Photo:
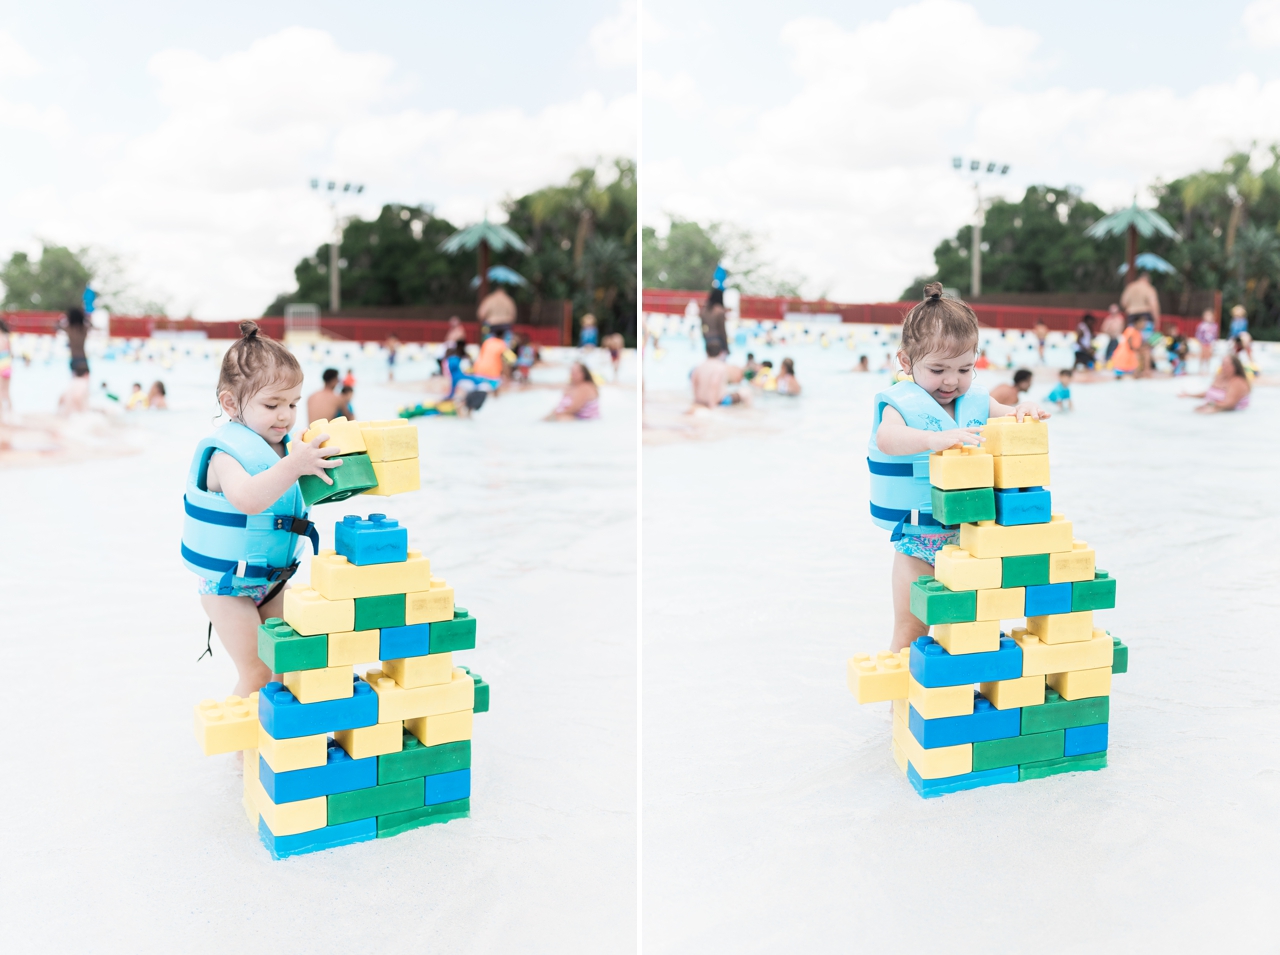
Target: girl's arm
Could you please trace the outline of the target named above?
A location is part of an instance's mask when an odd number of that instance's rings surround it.
[[[1021,402],[1013,406],[1003,404],[991,397],[989,408],[989,417],[998,417],[1014,415],[1019,422],[1027,415],[1033,415],[1041,420],[1049,418],[1051,414],[1040,407],[1036,402],[1030,401]]]
[[[309,474],[320,477],[327,484],[333,483],[325,470],[342,464],[341,460],[330,460],[328,456],[340,453],[340,448],[320,449],[319,444],[328,439],[328,434],[323,434],[305,443],[299,441],[294,452],[286,455],[265,471],[251,477],[234,457],[223,452],[215,452],[210,461],[209,470],[213,479],[209,481],[210,490],[221,491],[232,506],[243,513],[250,515],[261,513],[284,494],[302,475]]]
[[[903,456],[913,455],[929,451],[940,451],[961,444],[979,445],[981,441],[978,427],[957,428],[944,431],[928,431],[909,427],[899,412],[891,406],[886,406],[882,413],[881,423],[876,433],[876,443],[879,450],[888,455]]]

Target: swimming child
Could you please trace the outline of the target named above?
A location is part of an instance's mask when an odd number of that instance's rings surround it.
[[[130,411],[147,407],[147,393],[143,392],[141,383],[135,382],[125,404],[126,411]]]
[[[186,513],[181,548],[184,564],[202,578],[198,587],[202,606],[237,668],[238,681],[232,693],[244,697],[264,686],[273,676],[257,655],[257,629],[262,620],[282,616],[284,585],[298,568],[298,556],[306,538],[318,552],[320,538],[308,516],[297,479],[309,473],[331,485],[326,469],[340,466],[340,447],[319,448],[329,435],[322,434],[306,443],[289,441],[302,391],[303,373],[295,357],[280,343],[260,335],[254,321],[240,322],[241,338],[224,354],[216,391],[219,407],[231,420],[198,444],[188,476],[184,501]]]
[[[354,389],[356,382],[356,377],[353,368],[348,368],[342,380],[342,383],[344,390],[348,388]]]
[[[1055,403],[1059,412],[1066,410],[1073,410],[1073,405],[1070,388],[1073,373],[1073,369],[1062,369],[1059,373],[1059,380],[1057,384],[1047,397],[1046,401]]]
[[[1027,369],[1020,369],[1014,374],[1012,384],[1002,383],[992,388],[990,392],[993,399],[1009,405],[1015,404],[1031,387],[1033,380],[1033,373]]]
[[[163,410],[167,409],[167,394],[163,381],[157,380],[152,385],[147,397],[147,407],[152,410]]]
[[[760,368],[760,364],[756,361],[753,352],[747,352],[745,362],[743,369],[743,379],[749,382],[754,379]]]
[[[782,360],[780,371],[776,381],[776,393],[793,396],[798,396],[801,392],[801,386],[795,375],[794,362],[790,357]]]
[[[939,524],[932,518],[930,485],[914,476],[921,465],[927,467],[928,453],[962,445],[980,445],[979,429],[989,418],[1007,415],[1049,417],[1035,402],[1023,401],[1014,406],[1001,404],[973,382],[979,329],[975,313],[962,302],[942,297],[942,284],[934,282],[925,287],[926,298],[910,310],[904,319],[898,361],[912,379],[898,382],[876,395],[868,455],[871,478],[871,514],[875,524],[890,531],[895,553],[892,568],[894,627],[891,650],[898,651],[929,631],[910,611],[910,584],[922,575],[932,575],[934,556],[944,545],[958,542],[958,529]]]

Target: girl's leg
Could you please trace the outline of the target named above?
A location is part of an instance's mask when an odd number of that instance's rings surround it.
[[[201,603],[224,647],[235,663],[239,679],[233,691],[236,696],[245,697],[263,687],[271,678],[271,671],[257,656],[257,628],[263,618],[251,598],[201,594]]]
[[[932,576],[934,568],[922,560],[895,551],[891,579],[894,614],[894,627],[891,651],[896,652],[907,646],[918,637],[928,635],[929,628],[910,612],[910,585],[921,575]]]

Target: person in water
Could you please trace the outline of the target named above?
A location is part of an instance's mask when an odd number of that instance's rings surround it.
[[[591,372],[583,361],[575,361],[570,366],[570,377],[568,386],[554,409],[545,419],[549,421],[585,420],[600,418],[599,392]]]

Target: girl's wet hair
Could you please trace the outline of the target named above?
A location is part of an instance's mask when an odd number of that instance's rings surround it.
[[[924,300],[909,310],[903,321],[900,348],[913,363],[930,353],[945,348],[949,356],[954,357],[977,347],[979,336],[979,324],[974,311],[962,302],[944,297],[942,283],[934,282],[924,286]]]
[[[266,387],[278,381],[293,385],[301,383],[304,376],[299,363],[283,344],[263,335],[255,322],[247,320],[238,323],[242,337],[227,350],[222,361],[216,392],[220,400],[222,393],[230,392],[235,399],[237,408],[242,411],[246,402]]]

